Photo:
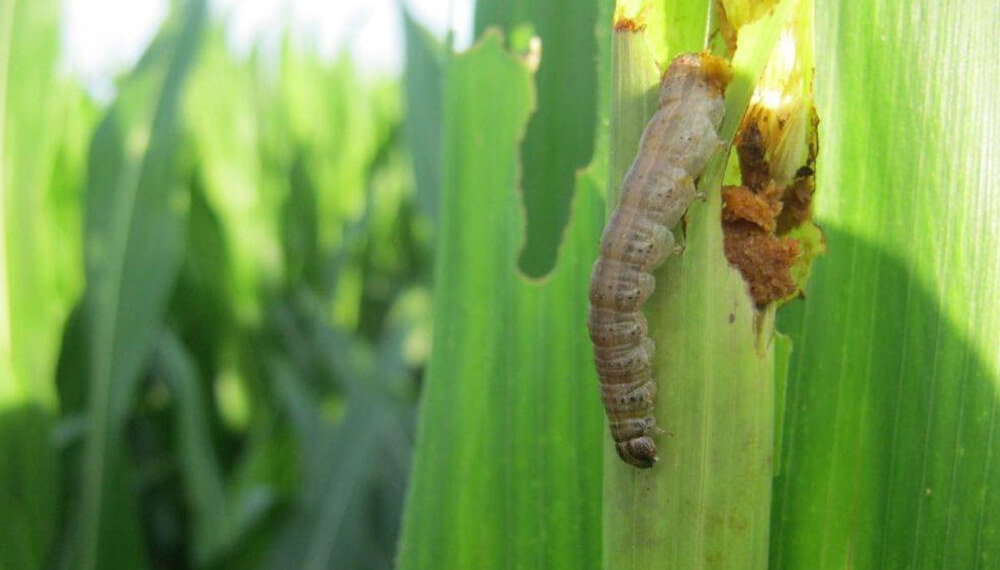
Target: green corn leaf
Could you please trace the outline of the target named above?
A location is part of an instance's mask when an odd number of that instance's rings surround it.
[[[58,526],[58,458],[52,436],[54,420],[51,412],[37,403],[28,403],[0,411],[0,452],[3,458],[0,467],[0,515],[5,522],[0,531],[0,540],[4,546],[0,551],[0,569],[45,569]]]
[[[274,569],[297,568],[308,570],[363,568],[390,568],[405,486],[405,476],[409,453],[412,415],[378,389],[368,358],[360,357],[363,366],[342,361],[335,364],[348,373],[352,380],[346,413],[334,422],[314,404],[315,395],[308,390],[301,375],[282,359],[275,357],[269,366],[277,397],[293,423],[301,448],[303,478],[300,495],[267,556],[265,567]],[[324,334],[322,346],[331,347],[342,354],[355,352],[356,347],[345,337]]]
[[[185,348],[173,334],[162,335],[157,348],[160,372],[176,402],[175,409],[178,434],[178,453],[185,490],[192,515],[194,559],[202,567],[216,561],[229,551],[270,508],[275,501],[273,492],[265,486],[251,481],[244,485],[227,488],[210,439],[211,432],[199,377],[194,361]],[[252,453],[246,453],[253,460]]]
[[[141,539],[137,532],[122,445],[124,422],[129,411],[138,378],[159,331],[163,313],[181,261],[189,196],[183,180],[177,178],[178,115],[184,79],[196,51],[206,8],[202,0],[192,0],[175,13],[123,86],[119,97],[97,129],[91,147],[86,199],[85,240],[87,286],[85,298],[89,320],[90,358],[87,431],[82,469],[82,486],[72,547],[66,558],[73,568],[141,567],[144,563]]]
[[[281,204],[278,195],[283,180],[275,178],[280,169],[267,170],[262,166],[260,142],[262,116],[258,113],[253,69],[250,63],[236,60],[228,53],[222,28],[212,28],[206,35],[204,44],[183,96],[183,117],[189,126],[191,147],[198,159],[204,184],[205,199],[222,226],[225,248],[229,255],[229,270],[225,275],[231,304],[237,317],[244,321],[252,321],[258,318],[261,310],[257,296],[261,287],[276,279],[281,267],[281,253],[276,239]]]
[[[55,178],[58,151],[72,136],[59,128],[72,99],[56,82],[59,35],[59,3],[53,0],[22,1],[0,0],[0,459],[0,520],[0,569],[37,569],[45,566],[58,529],[58,457],[52,435],[56,405],[54,376],[61,328],[82,280],[78,248],[62,242],[79,227],[79,214],[75,207],[76,194]]]
[[[607,26],[611,0],[481,0],[477,5],[475,23],[477,37],[490,27],[500,27],[508,37],[512,48],[527,42],[526,35],[537,35],[541,43],[540,60],[536,75],[535,111],[531,116],[524,139],[520,146],[521,185],[526,216],[526,237],[519,259],[520,268],[529,276],[542,277],[553,268],[568,219],[576,172],[587,165],[594,153],[598,95],[597,40],[594,30],[597,25]]]
[[[52,175],[60,139],[60,107],[65,105],[56,80],[59,33],[59,3],[52,0],[26,1],[4,0],[0,5],[0,404],[28,399],[50,405],[54,400],[53,373],[55,369],[60,329],[69,309],[75,289],[65,290],[65,279],[59,259],[61,233],[56,212],[65,205],[52,191]]]
[[[408,145],[413,155],[413,166],[417,197],[420,205],[426,214],[436,221],[441,182],[441,168],[442,88],[444,59],[444,50],[436,39],[404,10],[404,18],[406,38],[406,69],[404,79],[407,106],[404,127]]]
[[[816,86],[820,141],[817,217],[827,237],[828,254],[816,263],[805,302],[790,305],[777,324],[796,341],[789,372],[782,469],[775,482],[772,568],[996,568],[1000,563],[1000,463],[997,459],[1000,391],[1000,157],[1000,68],[997,64],[1000,5],[990,0],[962,2],[868,0],[863,2],[817,2]]]
[[[434,296],[434,340],[428,378],[423,395],[417,445],[399,559],[399,568],[597,568],[600,560],[600,433],[604,428],[585,328],[587,283],[603,214],[597,194],[605,173],[594,171],[580,177],[569,226],[554,272],[541,282],[526,279],[516,268],[523,239],[523,216],[516,190],[518,149],[532,106],[531,73],[525,64],[502,50],[500,36],[488,33],[483,42],[450,62],[446,74],[443,189]]]

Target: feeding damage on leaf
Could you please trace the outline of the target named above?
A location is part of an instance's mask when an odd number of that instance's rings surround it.
[[[774,232],[777,216],[781,209],[782,203],[770,196],[758,194],[743,186],[731,186],[723,189],[723,198],[725,205],[723,212],[725,253],[729,262],[738,268],[749,286],[751,295],[757,307],[763,307],[773,302],[790,296],[798,290],[789,270],[800,255],[798,242],[791,238],[778,238]]]
[[[817,134],[818,119],[810,97],[809,73],[804,73],[795,57],[795,43],[789,35],[781,39],[778,51],[766,70],[734,140],[742,184],[724,187],[722,219],[726,258],[741,272],[756,306],[761,309],[802,296],[811,261],[825,249],[821,231],[812,221],[812,200],[815,189],[815,164],[818,151]]]

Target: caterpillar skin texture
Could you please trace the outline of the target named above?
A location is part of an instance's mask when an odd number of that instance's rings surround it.
[[[603,401],[618,454],[625,462],[640,468],[650,468],[657,459],[657,447],[652,437],[658,429],[653,415],[656,386],[652,377],[653,341],[648,338],[647,322],[640,308],[654,290],[654,279],[651,273],[666,257],[679,251],[670,228],[676,226],[696,195],[694,183],[711,156],[722,145],[717,133],[724,114],[725,61],[712,55],[682,54],[671,63],[661,82],[658,109],[645,128],[637,155],[624,180],[619,203],[603,233],[600,254],[593,269],[589,292],[590,303],[588,324]]]

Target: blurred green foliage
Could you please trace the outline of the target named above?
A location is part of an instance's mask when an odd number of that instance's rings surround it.
[[[416,170],[404,141],[403,94],[397,81],[362,73],[346,55],[329,62],[287,38],[278,53],[237,56],[228,48],[221,24],[209,20],[204,0],[176,2],[166,23],[135,68],[117,81],[117,97],[107,106],[92,101],[75,82],[58,78],[59,2],[0,2],[0,130],[3,134],[3,295],[0,364],[0,544],[0,568],[389,568],[392,564],[410,461],[416,399],[428,352],[433,199],[438,178],[436,161],[424,159]],[[439,43],[411,22],[412,46],[423,46],[416,95],[432,88]],[[407,136],[437,140],[439,121],[432,115],[408,128]]]

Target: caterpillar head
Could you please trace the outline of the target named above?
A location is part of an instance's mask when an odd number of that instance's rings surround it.
[[[639,468],[649,468],[653,466],[658,459],[656,445],[650,436],[642,436],[615,443],[619,457],[624,461]]]

